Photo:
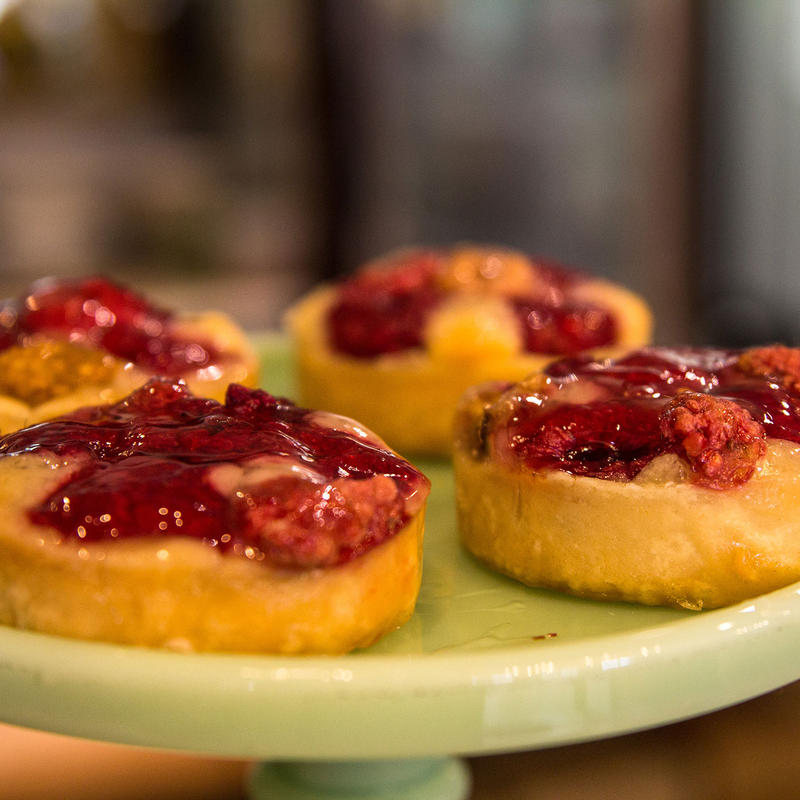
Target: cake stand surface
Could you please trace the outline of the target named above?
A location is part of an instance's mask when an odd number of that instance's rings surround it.
[[[419,461],[433,482],[426,527],[424,578],[417,609],[410,622],[368,650],[341,657],[285,657],[177,653],[73,640],[0,627],[0,716],[4,722],[92,739],[266,761],[253,771],[252,797],[304,800],[323,797],[424,800],[457,800],[466,797],[468,784],[462,764],[449,756],[540,748],[604,737],[668,723],[731,705],[785,685],[800,677],[800,586],[793,585],[729,608],[700,613],[585,601],[525,587],[485,569],[461,550],[456,539],[451,471],[445,462]],[[280,339],[267,341],[265,387],[289,395],[285,345]]]

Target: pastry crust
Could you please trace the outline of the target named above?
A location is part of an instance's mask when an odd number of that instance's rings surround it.
[[[488,565],[531,586],[550,588],[584,597],[671,606],[697,610],[732,604],[800,580],[800,539],[796,511],[800,498],[800,449],[790,443],[770,439],[767,456],[754,477],[744,485],[721,492],[680,481],[613,482],[556,471],[528,473],[489,461],[477,462],[461,449],[455,453],[456,497],[460,535],[466,548]]]
[[[421,580],[425,495],[419,497],[405,524],[391,536],[343,563],[305,568],[275,566],[251,551],[223,552],[200,539],[170,535],[84,541],[63,535],[54,528],[32,522],[27,510],[44,501],[86,462],[82,459],[55,455],[50,451],[39,450],[0,457],[0,508],[4,514],[0,532],[0,624],[68,637],[187,651],[224,651],[293,654],[337,654],[364,647],[406,622],[413,612]],[[348,422],[325,414],[319,418],[348,433]]]
[[[513,319],[507,318],[497,296],[470,296],[456,299],[437,312],[426,331],[426,347],[364,359],[336,352],[330,345],[327,329],[327,315],[336,297],[336,288],[325,285],[306,296],[287,314],[287,324],[293,343],[299,401],[313,407],[323,407],[359,419],[379,433],[390,445],[401,452],[443,455],[452,452],[452,419],[460,396],[470,386],[489,380],[518,380],[540,370],[560,356],[524,351]],[[580,298],[613,311],[619,328],[617,345],[592,351],[599,356],[612,355],[649,342],[652,331],[652,313],[641,298],[624,288],[602,280],[588,280],[579,288]]]
[[[341,566],[308,570],[277,569],[239,557],[229,557],[199,542],[175,538],[86,544],[60,541],[50,529],[34,526],[26,519],[20,500],[34,485],[46,488],[55,470],[33,455],[0,461],[0,503],[4,509],[4,523],[0,530],[0,624],[75,638],[193,651],[225,651],[283,653],[342,653],[367,645],[406,622],[413,612],[421,576],[421,549],[424,512],[419,512],[399,533],[362,556]]]
[[[473,387],[462,399],[457,415],[454,466],[458,526],[463,545],[485,564],[528,585],[564,591],[582,597],[670,606],[696,610],[729,605],[800,580],[800,525],[796,512],[800,498],[800,444],[792,440],[772,437],[750,439],[729,421],[730,400],[678,389],[672,402],[663,399],[662,432],[681,432],[680,448],[668,437],[655,447],[653,457],[630,477],[596,477],[546,462],[527,462],[515,448],[523,447],[525,404],[534,409],[547,395],[548,378],[540,377],[503,391],[499,386]],[[544,428],[552,436],[543,447],[558,447],[559,436],[579,453],[583,439],[571,439],[585,408],[595,406],[596,385],[568,381],[562,393],[573,392],[575,407]],[[701,428],[672,423],[671,409],[687,411],[698,399],[709,400],[709,416],[692,418]],[[589,428],[588,441],[606,442],[600,430]],[[632,415],[619,417],[621,429],[637,425]],[[764,436],[761,426],[739,407],[739,413]],[[740,377],[727,378],[734,394]],[[738,386],[745,398],[750,390]]]

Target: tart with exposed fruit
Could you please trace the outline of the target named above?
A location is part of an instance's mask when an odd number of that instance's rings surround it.
[[[617,359],[566,359],[517,384],[488,383],[468,390],[457,413],[454,465],[460,536],[466,548],[486,564],[529,585],[562,590],[583,597],[700,609],[728,605],[800,581],[800,350],[779,346],[744,350],[646,348]]]
[[[193,395],[183,383],[155,378],[118,403],[85,408],[0,437],[0,624],[81,639],[188,650],[281,653],[340,653],[368,645],[405,622],[412,613],[420,582],[424,509],[430,482],[368,430],[348,418],[302,408],[261,391],[231,384],[224,404]]]
[[[401,451],[446,454],[452,449],[452,417],[460,394],[471,385],[493,379],[516,380],[541,369],[554,358],[583,351],[604,352],[641,346],[650,341],[652,316],[642,299],[617,285],[511,251],[463,245],[447,251],[412,250],[395,253],[365,267],[338,285],[321,287],[300,301],[288,314],[288,326],[294,342],[298,389],[302,402],[354,416],[380,433],[391,445]]]
[[[230,318],[219,312],[179,314],[156,307],[135,292],[99,277],[74,280],[47,279],[34,283],[23,297],[0,301],[0,434],[52,417],[83,405],[105,403],[121,398],[154,375],[183,379],[197,394],[222,399],[230,382],[252,385],[257,381],[257,359],[243,332]]]

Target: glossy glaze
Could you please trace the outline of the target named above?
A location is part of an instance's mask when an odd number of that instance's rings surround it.
[[[692,407],[703,435],[723,457],[751,461],[764,450],[755,443],[760,438],[772,437],[800,443],[800,392],[783,374],[757,374],[743,366],[742,352],[726,350],[647,348],[617,360],[565,359],[547,368],[548,381],[543,391],[517,392],[512,409],[497,425],[502,426],[504,442],[531,469],[556,468],[579,475],[609,479],[631,479],[657,456],[671,452],[687,459],[683,439],[673,431],[675,409],[703,396],[714,400],[697,400],[703,410]],[[723,478],[705,481],[715,489],[746,480],[753,470],[733,470]],[[588,399],[583,402],[571,402],[577,393]]]
[[[0,302],[0,350],[31,341],[39,335],[51,336],[98,347],[119,358],[136,364],[153,373],[174,376],[220,361],[221,355],[208,343],[188,341],[174,333],[175,316],[170,312],[156,307],[134,292],[99,276],[77,280],[43,280],[34,284],[24,296]]]
[[[181,384],[155,379],[116,405],[84,409],[0,438],[0,458],[35,452],[71,461],[78,469],[68,482],[29,512],[33,522],[51,526],[72,540],[101,541],[147,536],[183,536],[199,539],[223,551],[233,551],[254,560],[294,567],[309,567],[346,562],[398,531],[421,504],[429,484],[418,471],[370,438],[335,429],[309,411],[262,391],[231,385],[224,405],[194,396]]]
[[[370,358],[423,346],[425,327],[431,316],[450,295],[464,287],[448,273],[448,253],[436,251],[410,251],[383,264],[363,269],[337,286],[337,296],[327,317],[331,346],[339,352],[359,358]],[[526,266],[531,275],[529,290],[523,288],[525,282],[504,289],[490,288],[493,277],[480,276],[472,283],[483,283],[489,292],[503,296],[518,325],[523,349],[530,352],[569,354],[614,343],[617,336],[617,325],[611,311],[572,298],[570,294],[586,280],[582,275],[550,261],[532,261]],[[490,263],[492,252],[486,250],[485,257]]]

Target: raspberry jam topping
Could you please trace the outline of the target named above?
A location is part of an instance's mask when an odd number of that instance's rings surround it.
[[[524,348],[529,352],[570,354],[610,344],[616,340],[616,324],[610,312],[594,306],[573,303],[551,304],[530,298],[513,298],[511,302],[522,331]]]
[[[24,297],[0,302],[0,350],[29,343],[38,334],[102,348],[108,353],[158,374],[177,377],[186,372],[220,361],[220,355],[210,345],[182,340],[173,333],[174,316],[170,312],[154,307],[139,295],[99,276],[75,281],[48,279],[35,283]]]
[[[393,264],[384,268],[374,267],[365,269],[340,287],[337,301],[331,309],[328,322],[333,347],[340,352],[360,358],[368,358],[388,353],[393,353],[422,346],[425,322],[444,297],[444,292],[436,283],[438,257],[429,253],[418,253],[410,260]]]
[[[741,352],[704,349],[645,348],[618,360],[565,359],[552,364],[539,384],[499,387],[483,402],[476,456],[492,447],[501,459],[506,452],[533,470],[556,468],[573,474],[613,480],[632,479],[657,456],[673,453],[688,464],[693,482],[717,490],[747,482],[765,452],[767,436],[800,443],[800,360],[786,348],[775,347]]]
[[[66,483],[28,512],[32,522],[53,527],[65,538],[90,542],[139,537],[180,536],[202,540],[211,546],[269,564],[295,568],[330,566],[348,561],[397,533],[423,505],[429,489],[427,478],[351,422],[298,407],[284,399],[234,384],[229,387],[225,405],[192,395],[183,384],[155,379],[115,405],[86,408],[0,438],[0,458],[38,451],[74,464]]]
[[[451,252],[411,251],[391,256],[384,261],[364,268],[339,286],[336,299],[329,312],[328,325],[331,344],[339,352],[359,358],[368,358],[423,347],[426,326],[431,316],[447,297],[460,293],[487,293],[504,297],[518,324],[523,348],[529,352],[568,354],[614,343],[617,337],[617,322],[609,310],[573,299],[572,292],[588,281],[584,276],[550,261],[533,261],[519,254],[474,248],[459,248]]]

